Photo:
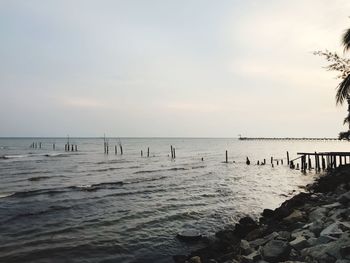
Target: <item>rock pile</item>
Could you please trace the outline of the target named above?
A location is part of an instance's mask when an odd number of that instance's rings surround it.
[[[274,210],[265,209],[258,223],[248,216],[241,219],[233,229],[223,230],[217,233],[214,239],[204,248],[194,252],[190,255],[174,256],[174,262],[179,263],[189,263],[193,262],[200,263],[234,263],[241,262],[245,263],[254,262],[304,262],[341,263],[350,262],[350,166],[343,166],[321,177],[313,184],[308,187],[308,193],[301,193],[286,201],[279,207]]]

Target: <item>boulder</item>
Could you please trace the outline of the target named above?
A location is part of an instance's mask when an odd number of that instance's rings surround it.
[[[264,209],[262,213],[262,216],[266,218],[272,218],[274,215],[274,211],[270,209]]]
[[[350,256],[350,245],[346,245],[348,246],[342,246],[340,249],[340,253],[343,258],[348,257]]]
[[[301,250],[307,247],[308,245],[308,243],[305,237],[304,236],[300,236],[298,237],[289,243],[291,247],[292,247],[297,250]]]
[[[344,233],[343,228],[344,230],[348,230],[350,229],[350,225],[347,223],[342,222],[338,221],[337,221],[328,226],[324,229],[321,231],[320,236],[325,236],[338,237],[340,236]]]
[[[242,257],[242,262],[245,263],[250,263],[255,262],[261,259],[261,256],[259,252],[257,251],[255,251],[250,254]]]
[[[191,258],[190,257],[189,263],[201,263],[201,260],[199,256],[195,256]]]
[[[350,246],[350,238],[348,234],[346,233],[347,234],[343,234],[340,238],[335,241],[330,242],[326,244],[322,244],[307,248],[306,248],[301,251],[301,255],[305,257],[307,256],[310,257],[315,260],[320,261],[330,260],[330,258],[333,258],[333,262],[337,259],[342,259],[342,255],[341,254],[345,252],[341,249],[347,246]],[[329,257],[324,258],[326,254]]]
[[[199,231],[193,230],[184,230],[180,232],[177,235],[178,238],[185,241],[192,241],[201,239],[202,236]]]
[[[279,236],[277,232],[274,232],[262,238],[257,239],[250,242],[250,246],[254,248],[258,248],[257,247],[265,245],[265,244],[274,239],[278,237]]]
[[[350,191],[347,192],[339,196],[337,200],[338,202],[345,205],[349,203],[350,199]]]
[[[291,248],[288,243],[288,242],[280,240],[271,240],[263,247],[262,251],[262,255],[263,259],[269,262],[280,262],[288,259],[289,253],[290,255]]]
[[[320,220],[317,220],[315,221],[309,225],[309,230],[315,234],[315,236],[318,236],[324,227],[324,223]]]
[[[276,239],[284,240],[289,241],[291,238],[291,233],[287,231],[279,231],[278,234],[279,235]]]
[[[248,255],[252,253],[253,251],[253,250],[250,246],[248,241],[247,240],[243,240],[243,238],[240,243],[241,254],[244,255]]]
[[[247,216],[240,219],[238,224],[235,225],[235,228],[234,233],[238,236],[242,238],[244,238],[248,233],[257,228],[258,228],[258,224],[252,218],[248,216]]]
[[[294,223],[299,222],[304,220],[304,214],[299,210],[297,209],[295,210],[288,216],[282,219],[287,223]]]
[[[320,207],[316,209],[309,213],[309,220],[313,222],[319,220],[321,220],[326,217],[327,213],[328,213],[328,209],[324,207]]]
[[[299,230],[293,231],[291,235],[293,239],[298,238],[300,236],[302,236],[306,238],[307,239],[312,238],[310,237],[315,237],[315,234],[309,230],[307,229],[302,230],[298,229]]]

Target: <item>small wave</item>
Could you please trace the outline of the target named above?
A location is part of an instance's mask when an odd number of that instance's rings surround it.
[[[175,167],[173,168],[166,169],[150,170],[143,170],[134,172],[134,174],[150,173],[162,172],[169,171],[178,171],[187,170],[186,168],[182,167]]]
[[[166,176],[161,176],[159,177],[151,178],[147,178],[132,180],[123,182],[126,184],[134,184],[146,182],[155,181],[167,178]]]
[[[122,186],[124,183],[122,181],[119,181],[115,182],[105,182],[96,184],[86,185],[82,185],[74,187],[70,187],[74,189],[75,188],[84,191],[95,191],[101,189],[113,189],[117,186]]]
[[[110,168],[106,168],[93,170],[93,172],[101,172],[110,171],[122,169],[124,168],[120,167],[108,167]]]
[[[43,154],[43,156],[48,157],[69,157],[69,154],[63,153],[49,153],[47,154]]]
[[[199,169],[207,167],[204,165],[200,165],[202,166],[195,166],[190,169]]]
[[[36,177],[32,177],[27,180],[29,181],[38,181],[50,178],[49,176],[38,176]]]
[[[0,193],[0,198],[5,198],[13,195],[15,193]]]
[[[29,155],[4,155],[0,157],[0,159],[10,159],[21,158],[25,158],[31,156]]]
[[[32,190],[16,192],[11,195],[11,197],[18,197],[22,198],[25,197],[29,197],[38,195],[42,195],[46,194],[51,195],[66,192],[68,191],[69,187],[67,188],[62,188],[44,189]]]

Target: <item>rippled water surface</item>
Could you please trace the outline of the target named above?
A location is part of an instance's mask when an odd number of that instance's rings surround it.
[[[235,223],[238,218],[246,214],[256,216],[265,208],[274,208],[305,185],[313,180],[314,173],[304,175],[283,165],[271,167],[270,156],[286,161],[286,151],[290,152],[291,158],[295,158],[298,151],[348,151],[349,146],[346,142],[286,141],[240,141],[236,139],[121,139],[124,155],[114,154],[114,147],[120,140],[109,138],[110,150],[109,155],[104,154],[103,139],[71,139],[71,143],[78,145],[78,152],[64,152],[65,139],[0,139],[0,262],[171,262],[172,254],[187,253],[197,245],[184,243],[176,239],[176,234],[183,229],[195,229],[208,236],[228,224]],[[176,160],[170,158],[170,145],[176,146]],[[33,149],[29,147],[32,142],[42,142],[42,149]],[[254,165],[265,158],[268,164],[264,166]],[[247,166],[244,161],[248,155],[253,165]],[[227,149],[230,163],[223,163]],[[145,157],[150,147],[150,158]],[[51,149],[54,142],[57,150]],[[144,157],[139,156],[142,149]]]

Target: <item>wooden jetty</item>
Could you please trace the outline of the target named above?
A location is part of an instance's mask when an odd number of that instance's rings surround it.
[[[298,157],[290,161],[290,168],[295,168],[294,162],[300,159],[300,167],[301,171],[306,172],[304,171],[313,169],[317,172],[324,170],[328,170],[333,169],[341,165],[350,164],[350,152],[316,152],[310,153],[300,152]]]

